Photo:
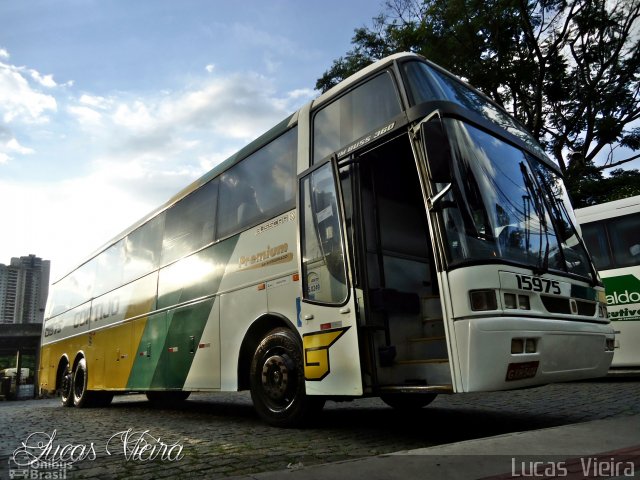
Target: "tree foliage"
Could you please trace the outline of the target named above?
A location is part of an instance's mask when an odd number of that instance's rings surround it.
[[[323,91],[372,62],[395,52],[412,51],[423,55],[468,81],[509,111],[540,141],[559,164],[578,203],[587,205],[600,199],[583,193],[599,189],[583,188],[585,182],[630,181],[636,171],[604,177],[603,171],[614,168],[640,157],[640,128],[633,128],[640,115],[640,0],[387,0],[384,11],[373,20],[373,26],[356,29],[352,42],[353,48],[331,66],[317,82],[316,87]],[[635,194],[640,194],[636,181]]]

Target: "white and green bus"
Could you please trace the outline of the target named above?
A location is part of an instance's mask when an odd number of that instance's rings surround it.
[[[608,315],[616,330],[615,351],[612,364],[611,373],[635,372],[640,374],[640,196],[636,196],[592,206],[576,210],[576,216],[581,225],[583,237],[595,265],[599,271],[605,286],[606,292]]]
[[[43,328],[40,374],[41,390],[59,390],[64,406],[106,405],[117,392],[145,392],[151,401],[181,400],[194,391],[250,391],[258,414],[273,425],[292,425],[314,416],[326,399],[343,400],[377,395],[394,407],[424,407],[439,393],[504,390],[605,375],[612,359],[614,332],[604,313],[604,290],[580,237],[559,169],[525,130],[487,97],[424,58],[408,53],[390,56],[360,71],[305,106],[109,242],[53,286]]]

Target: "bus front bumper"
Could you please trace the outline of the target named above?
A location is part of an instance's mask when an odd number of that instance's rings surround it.
[[[613,357],[614,330],[610,325],[566,320],[502,317],[498,318],[477,318],[454,321],[455,343],[456,347],[452,353],[458,360],[458,391],[464,392],[514,389],[550,383],[593,378],[606,375]]]

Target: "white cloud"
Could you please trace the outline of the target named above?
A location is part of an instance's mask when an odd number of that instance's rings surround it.
[[[0,130],[0,164],[5,164],[13,160],[12,155],[29,155],[35,153],[34,149],[22,146],[16,138],[12,137],[10,132],[7,130]]]
[[[51,95],[44,94],[33,88],[28,81],[28,76],[24,75],[25,69],[0,62],[0,112],[5,123],[16,122],[39,123],[48,121],[47,113],[57,111],[57,100]]]
[[[307,88],[305,89],[296,89],[288,93],[288,98],[295,100],[302,99],[305,101],[309,101],[313,99],[317,96],[317,92],[312,89]]]
[[[214,71],[215,67],[215,65],[213,64],[209,64],[205,66],[205,70],[209,73],[212,73]]]
[[[32,154],[34,153],[34,150],[30,148],[24,147],[21,145],[19,143],[15,138],[11,138],[6,144],[6,148],[10,151],[12,151],[23,155]]]
[[[194,159],[193,152],[200,158],[211,155],[232,145],[237,148],[252,140],[285,117],[314,95],[313,90],[301,89],[280,96],[276,95],[270,79],[254,73],[215,77],[209,77],[185,91],[161,92],[145,97],[132,98],[112,96],[108,98],[84,94],[67,110],[94,139],[102,139],[112,161],[129,161],[133,157],[144,154],[156,156],[157,162],[174,161],[176,157]]]
[[[32,78],[38,83],[43,86],[50,88],[56,87],[57,83],[53,79],[53,75],[49,74],[50,75],[41,75],[38,71],[31,69],[29,72]]]
[[[82,94],[79,100],[80,104],[94,108],[101,109],[105,109],[109,108],[112,104],[112,100],[102,96],[90,95],[86,94]]]
[[[0,58],[9,59],[10,56],[7,50],[3,48],[0,48]]]
[[[83,127],[97,125],[101,125],[102,115],[94,109],[84,106],[71,106],[67,108],[68,112],[78,120]]]

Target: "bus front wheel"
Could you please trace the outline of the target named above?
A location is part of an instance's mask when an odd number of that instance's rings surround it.
[[[313,413],[319,412],[324,404],[324,399],[305,395],[304,373],[302,358],[302,349],[298,338],[291,330],[284,328],[276,328],[268,333],[257,347],[252,360],[250,370],[250,386],[252,401],[257,412],[263,420],[272,425],[282,427],[287,427],[299,425],[309,420]]]

